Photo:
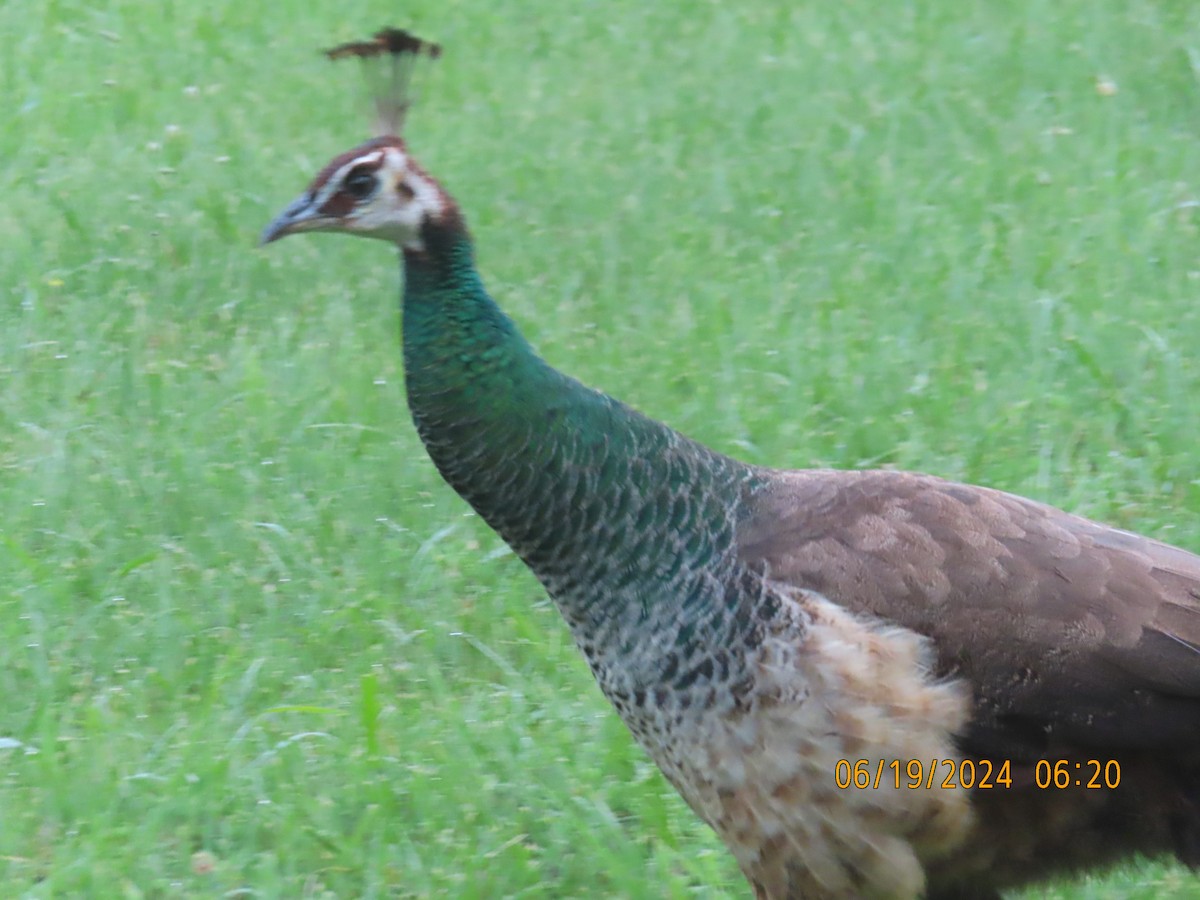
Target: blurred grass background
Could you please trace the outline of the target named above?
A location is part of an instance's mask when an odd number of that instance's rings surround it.
[[[426,72],[408,134],[418,157],[457,196],[472,224],[489,287],[550,361],[725,452],[773,466],[896,466],[1001,487],[1200,550],[1197,180],[1200,6],[1168,0],[1010,0],[1000,3],[523,3],[518,10],[482,2],[208,4],[10,0],[0,6],[0,193],[0,827],[0,894],[7,897],[748,897],[735,865],[641,754],[595,688],[558,617],[532,578],[435,475],[406,417],[397,338],[398,264],[384,245],[311,237],[256,251],[256,234],[328,158],[368,136],[364,92],[355,66],[328,66],[315,50],[396,23],[445,43],[446,56]],[[1044,894],[1061,898],[1200,898],[1196,880],[1172,868],[1144,865]]]

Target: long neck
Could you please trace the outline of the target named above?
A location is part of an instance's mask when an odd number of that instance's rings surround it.
[[[421,438],[442,475],[513,548],[546,586],[586,651],[619,652],[648,627],[665,627],[686,607],[688,620],[715,631],[736,626],[721,576],[738,579],[733,536],[743,492],[750,489],[752,470],[706,449],[608,397],[561,374],[540,359],[484,289],[475,268],[469,237],[462,227],[427,230],[424,250],[404,253],[403,342],[409,404]]]

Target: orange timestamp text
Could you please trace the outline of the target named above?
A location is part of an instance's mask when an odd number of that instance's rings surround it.
[[[839,789],[877,789],[885,786],[900,789],[1011,789],[1014,783],[1013,766],[1011,760],[966,759],[854,760],[841,759],[835,764],[834,781]],[[1034,762],[1032,787],[1063,790],[1073,787],[1089,789],[1117,789],[1121,779],[1120,763],[1116,760],[1042,760]],[[1027,764],[1022,770],[1029,773]],[[1023,782],[1028,783],[1027,773]]]

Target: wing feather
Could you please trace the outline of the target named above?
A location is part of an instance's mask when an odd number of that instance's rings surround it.
[[[754,499],[739,531],[739,550],[746,562],[769,571],[773,578],[819,592],[856,613],[876,616],[932,638],[941,674],[967,678],[975,691],[976,718],[963,743],[973,752],[1038,756],[1057,746],[1140,749],[1198,746],[1200,717],[1200,557],[1160,542],[1102,525],[1014,495],[909,473],[809,471],[772,473],[771,487]]]

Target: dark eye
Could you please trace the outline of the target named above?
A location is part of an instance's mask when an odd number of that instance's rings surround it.
[[[357,200],[365,199],[374,192],[377,182],[375,175],[371,171],[364,169],[357,169],[350,172],[344,180],[342,186],[345,191]]]

